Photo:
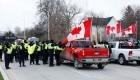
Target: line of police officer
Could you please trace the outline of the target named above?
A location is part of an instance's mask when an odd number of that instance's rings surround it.
[[[34,43],[34,42],[27,43],[26,41],[22,42],[17,44],[18,43],[11,43],[7,42],[3,44],[1,42],[0,45],[0,59],[2,62],[2,54],[4,51],[5,67],[6,69],[10,69],[9,64],[15,60],[17,62],[19,62],[19,66],[21,67],[25,67],[25,60],[28,60],[28,56],[30,56],[30,65],[34,64],[39,65],[40,65],[39,62],[39,60],[42,60],[43,64],[48,64],[48,60],[49,62],[49,66],[54,66],[54,58],[55,56],[56,64],[56,65],[60,65],[60,54],[63,49],[62,47],[64,47],[60,44],[54,43],[53,40],[49,40],[51,41],[42,42],[44,43],[38,42]]]

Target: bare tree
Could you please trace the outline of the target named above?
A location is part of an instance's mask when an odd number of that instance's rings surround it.
[[[74,16],[78,14],[79,14],[80,10],[81,9],[78,9],[74,6],[67,6],[64,0],[41,0],[41,2],[39,4],[38,8],[40,16],[40,23],[42,23],[44,24],[40,26],[45,26],[43,27],[48,29],[48,23],[47,23],[48,21],[46,20],[49,20],[50,36],[50,38],[56,41],[58,41],[62,39],[67,36],[69,30],[70,30],[72,22],[71,24],[71,22]]]

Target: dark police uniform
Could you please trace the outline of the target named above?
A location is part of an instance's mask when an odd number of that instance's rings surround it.
[[[48,42],[45,42],[43,45],[43,64],[47,64],[48,62],[48,55],[49,57],[48,52]]]
[[[60,63],[60,54],[62,50],[63,50],[61,46],[57,44],[55,44],[54,47],[54,53],[56,62],[56,66],[57,64],[59,67]]]
[[[49,66],[54,66],[53,62],[54,60],[54,50],[52,40],[50,43],[49,41],[48,47],[49,59]]]
[[[40,55],[41,53],[41,46],[39,44],[39,42],[36,47],[38,48],[34,51],[37,51],[35,53],[36,65],[40,65],[39,62]]]
[[[1,42],[0,45],[0,61],[2,61],[2,57],[3,51],[3,46]]]
[[[19,64],[21,68],[21,66],[25,67],[25,61],[24,63],[25,59],[25,48],[23,43],[22,43],[18,46],[19,48]]]

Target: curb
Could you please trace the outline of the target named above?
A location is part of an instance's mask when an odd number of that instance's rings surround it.
[[[1,65],[1,62],[0,64],[0,71],[4,79],[5,80],[10,80],[8,76],[4,70],[3,69]]]

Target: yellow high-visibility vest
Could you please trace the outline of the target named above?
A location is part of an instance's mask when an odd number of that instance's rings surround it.
[[[45,49],[47,49],[48,48],[48,44],[45,43]]]
[[[32,45],[31,47],[29,44],[28,49],[28,51],[29,55],[33,54],[35,50],[36,45]]]
[[[12,44],[13,49],[16,49],[17,45],[16,44]]]
[[[22,49],[22,47],[23,46],[19,45],[19,48]]]
[[[39,45],[37,51],[41,51],[41,47]]]
[[[9,48],[7,48],[7,54],[12,54],[12,52],[13,48],[11,47]]]
[[[49,43],[48,45],[48,49],[53,49],[52,44],[53,43]]]
[[[0,44],[0,51],[3,47],[2,44],[1,46]]]
[[[54,46],[54,50],[64,50],[58,46]]]

